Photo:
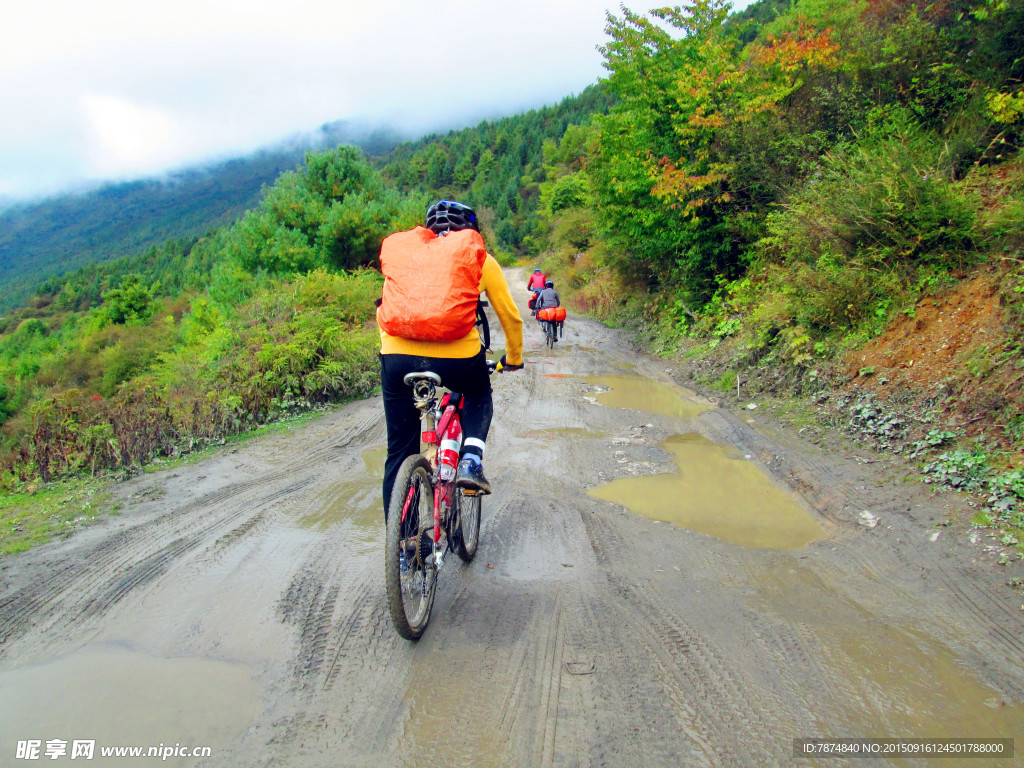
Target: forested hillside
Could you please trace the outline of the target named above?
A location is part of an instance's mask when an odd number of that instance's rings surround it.
[[[938,410],[909,434],[923,455],[946,449],[945,480],[971,470],[978,487],[994,487],[1007,515],[1019,515],[1024,494],[1022,395],[1024,325],[1024,170],[1018,156],[1024,121],[1024,5],[1006,0],[958,0],[922,7],[899,0],[761,2],[735,17],[717,0],[641,16],[626,10],[608,17],[603,53],[608,74],[602,82],[559,105],[406,144],[373,162],[351,146],[309,154],[301,168],[281,176],[252,210],[230,225],[48,281],[28,305],[6,315],[0,328],[0,409],[5,487],[111,467],[126,467],[192,447],[315,403],[370,392],[375,362],[371,298],[380,286],[373,264],[385,234],[420,222],[429,200],[454,196],[481,212],[485,237],[499,257],[527,259],[550,272],[574,309],[635,326],[654,350],[714,361],[708,383],[726,391],[758,374],[807,393],[846,376],[852,354],[929,303],[940,304],[966,279],[983,279],[995,298],[995,329],[983,351],[966,351],[949,364],[942,389],[905,395],[974,408],[972,431],[940,427]]]
[[[392,149],[400,140],[396,134],[377,129],[373,131],[342,122],[325,125],[311,135],[280,146],[207,166],[180,171],[163,178],[108,184],[98,189],[12,206],[0,212],[0,312],[16,306],[30,296],[40,281],[93,263],[142,252],[169,239],[182,240],[197,237],[227,225],[258,204],[263,188],[273,183],[281,173],[298,167],[307,151],[349,142],[362,147],[371,157]]]
[[[494,227],[495,245],[508,251],[522,253],[538,249],[537,234],[540,184],[546,180],[545,152],[549,153],[560,143],[571,143],[579,126],[589,123],[593,116],[606,113],[614,101],[603,84],[587,87],[580,95],[566,98],[559,104],[440,136],[434,135],[401,145],[378,162],[385,176],[402,191],[422,190],[434,197],[457,197],[487,212]]]

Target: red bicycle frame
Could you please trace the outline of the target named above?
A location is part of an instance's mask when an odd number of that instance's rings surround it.
[[[438,453],[439,435],[445,434],[452,420],[459,418],[464,398],[460,395],[457,403],[451,404],[451,394],[446,391],[436,409],[442,413],[436,427],[422,432],[422,440],[427,446],[425,453],[434,471],[432,480],[434,527],[433,542],[439,544],[441,533],[442,510],[446,510],[451,504],[455,487],[454,480],[442,480],[439,471]],[[404,522],[416,491],[415,486],[410,486],[402,509],[401,520]],[[429,418],[433,419],[433,413]]]

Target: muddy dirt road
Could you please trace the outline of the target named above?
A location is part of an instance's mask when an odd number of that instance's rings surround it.
[[[303,427],[265,436],[188,465],[139,476],[117,487],[122,513],[62,541],[0,562],[0,765],[32,764],[17,758],[18,743],[34,739],[69,764],[75,740],[95,741],[94,765],[149,764],[99,755],[100,746],[210,746],[209,758],[172,756],[165,765],[240,766],[546,766],[550,765],[689,766],[836,765],[835,758],[797,758],[792,740],[810,737],[1024,737],[1024,612],[1003,571],[957,526],[942,526],[961,499],[921,486],[896,465],[850,451],[831,455],[770,424],[759,411],[722,408],[673,386],[665,363],[639,356],[620,333],[573,318],[556,350],[544,351],[539,328],[527,321],[527,369],[495,378],[495,415],[485,464],[496,493],[485,500],[480,551],[471,566],[447,559],[429,628],[420,643],[403,642],[390,627],[384,593],[379,485],[385,435],[379,398],[353,403]],[[859,765],[956,765],[961,761],[879,757]],[[963,764],[1024,765],[1019,757]]]

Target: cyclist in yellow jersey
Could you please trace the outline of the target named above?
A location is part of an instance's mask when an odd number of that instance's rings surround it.
[[[420,415],[403,380],[408,372],[431,370],[440,375],[444,386],[465,396],[462,424],[464,436],[456,478],[456,486],[482,493],[491,493],[491,487],[483,472],[482,462],[493,411],[490,381],[485,354],[476,325],[464,337],[451,341],[427,341],[393,336],[381,329],[381,378],[388,439],[388,448],[382,489],[385,517],[396,475],[405,458],[420,452]],[[485,293],[504,331],[506,350],[501,362],[502,370],[520,370],[523,366],[522,321],[499,263],[488,253],[483,262],[479,286],[479,293]],[[472,209],[458,202],[442,200],[429,207],[425,226],[437,235],[469,228],[479,231],[478,220]]]

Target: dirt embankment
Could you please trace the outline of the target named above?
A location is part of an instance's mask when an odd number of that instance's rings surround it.
[[[1001,296],[1005,289],[996,270],[989,270],[963,282],[945,294],[918,302],[912,314],[901,318],[861,350],[848,356],[844,372],[851,382],[850,387],[874,392],[884,398],[927,404],[936,408],[950,427],[963,429],[969,437],[984,437],[1005,450],[1014,447],[1007,433],[1007,422],[1024,412],[1024,371],[1018,365],[1020,358],[1009,350],[1008,323]]]

